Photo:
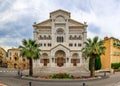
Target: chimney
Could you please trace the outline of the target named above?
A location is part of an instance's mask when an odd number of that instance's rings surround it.
[[[104,40],[106,40],[110,39],[106,36],[105,38],[104,36]]]

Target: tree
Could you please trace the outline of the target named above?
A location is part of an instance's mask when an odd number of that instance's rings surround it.
[[[87,57],[91,58],[91,65],[90,68],[91,66],[90,75],[92,77],[96,76],[95,75],[95,58],[98,56],[100,56],[105,53],[105,46],[103,46],[104,42],[105,41],[99,40],[99,38],[97,36],[92,39],[88,38],[90,39],[87,39],[86,43],[85,41],[85,47],[82,49],[83,55],[85,58]]]
[[[100,56],[97,56],[95,59],[95,70],[100,70],[102,65],[101,62],[101,60]]]
[[[95,70],[97,70],[101,69],[101,65],[102,67],[100,56],[97,56],[95,59]],[[91,70],[92,58],[89,58],[89,70]]]
[[[32,59],[38,59],[40,56],[40,50],[38,46],[38,45],[35,40],[29,39],[30,40],[23,39],[22,42],[22,46],[19,46],[19,47],[21,50],[21,54],[23,57],[27,57],[27,58],[29,61],[29,75],[32,76],[33,74],[33,63]]]

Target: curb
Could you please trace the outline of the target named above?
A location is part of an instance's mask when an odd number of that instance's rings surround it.
[[[22,79],[29,80],[39,81],[44,82],[67,82],[65,81],[69,82],[73,82],[84,81],[88,81],[97,80],[106,79],[110,77],[110,76],[99,77],[95,78],[83,79],[46,79],[38,78],[28,77],[22,76],[24,77],[21,77]]]

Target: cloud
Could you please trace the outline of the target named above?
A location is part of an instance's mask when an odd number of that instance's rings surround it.
[[[88,38],[91,38],[97,35],[98,36],[101,38],[102,38],[106,36],[113,36],[117,38],[120,38],[119,32],[120,22],[120,4],[119,6],[120,1],[118,0],[95,0],[65,0],[64,2],[61,0],[45,0],[47,1],[39,0],[1,0],[0,3],[1,8],[0,9],[0,46],[2,46],[6,48],[6,49],[12,47],[16,47],[20,45],[23,38],[28,38],[26,39],[33,38],[33,28],[32,26],[35,21],[38,23],[49,18],[49,13],[55,10],[60,9],[62,9],[71,12],[71,17],[76,20],[83,23],[85,21],[87,22],[88,26]]]

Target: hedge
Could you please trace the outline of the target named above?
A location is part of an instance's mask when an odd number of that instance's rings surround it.
[[[120,67],[120,63],[112,63],[111,66],[111,68],[115,69],[119,69]]]

